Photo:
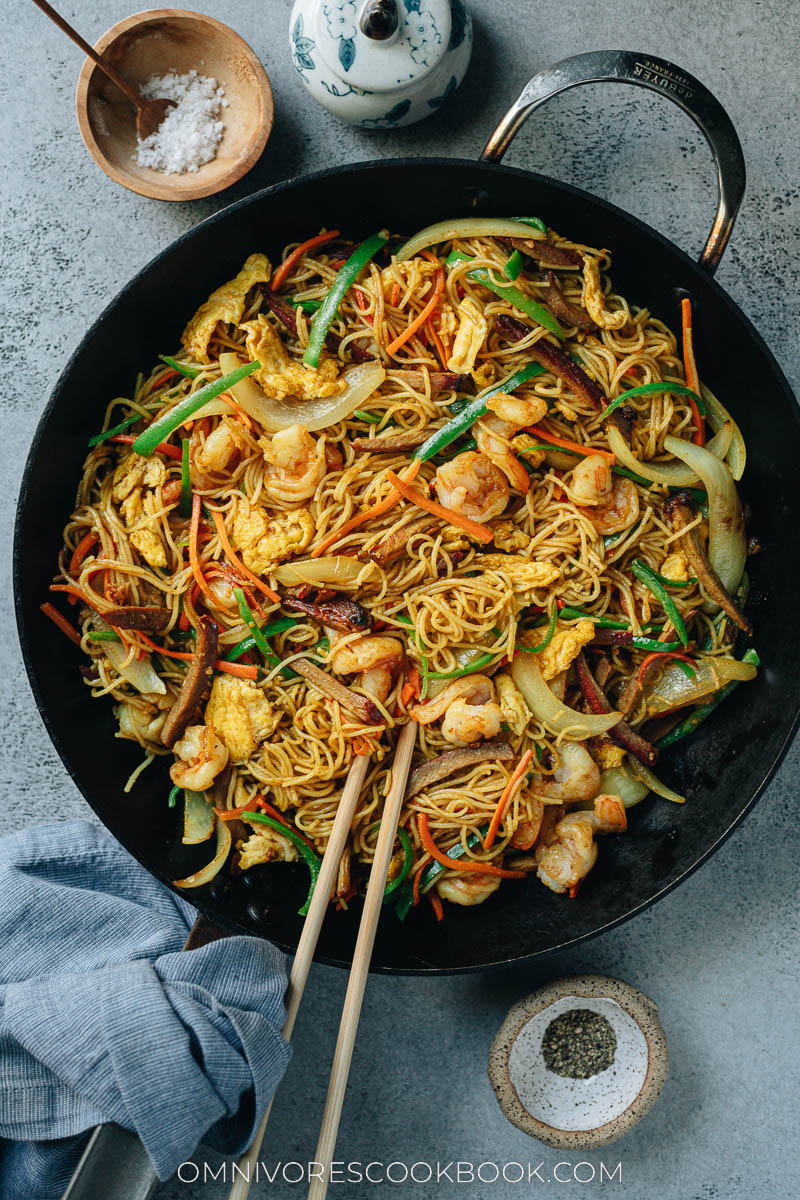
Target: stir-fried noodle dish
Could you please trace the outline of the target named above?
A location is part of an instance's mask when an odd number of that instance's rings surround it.
[[[614,290],[609,252],[572,242],[532,217],[441,221],[404,241],[383,230],[356,246],[331,229],[287,247],[278,267],[256,252],[200,306],[183,331],[181,349],[138,378],[132,396],[109,398],[101,430],[90,443],[50,602],[42,608],[89,656],[83,679],[95,697],[112,697],[121,738],[137,740],[145,755],[126,788],[160,755],[171,763],[163,803],[183,805],[183,842],[208,842],[208,864],[178,884],[187,888],[270,862],[304,861],[314,885],[348,772],[358,755],[370,761],[331,901],[344,908],[366,885],[400,729],[411,720],[419,729],[386,891],[401,920],[426,897],[439,920],[443,901],[471,906],[532,873],[551,891],[574,896],[597,859],[599,835],[626,835],[628,809],[653,792],[651,803],[684,802],[652,769],[669,772],[669,747],[693,731],[735,687],[756,675],[757,654],[746,646],[747,539],[736,485],[745,467],[745,442],[732,416],[698,378],[689,300],[676,315],[679,333]]]

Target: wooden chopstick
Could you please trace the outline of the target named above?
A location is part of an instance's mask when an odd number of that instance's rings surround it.
[[[327,1191],[330,1167],[333,1156],[360,1014],[386,882],[418,729],[416,722],[410,721],[401,732],[394,758],[390,789],[385,803],[352,965],[347,988],[326,1101],[314,1162],[323,1166],[322,1178],[316,1173],[309,1184],[308,1200],[324,1200]]]
[[[324,919],[327,913],[340,862],[351,827],[354,814],[371,759],[367,754],[354,759],[347,777],[308,912],[305,919],[291,971],[286,996],[286,1017],[282,1032],[285,1039],[290,1040]],[[240,1172],[231,1189],[230,1200],[246,1200],[263,1140],[272,1105],[270,1102],[250,1147],[239,1159]]]

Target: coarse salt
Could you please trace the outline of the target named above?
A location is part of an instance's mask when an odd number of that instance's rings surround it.
[[[146,139],[137,139],[136,160],[138,165],[171,174],[195,172],[204,164],[214,159],[225,128],[220,112],[228,106],[223,89],[214,78],[200,75],[194,69],[181,76],[173,70],[162,76],[151,76],[140,90],[145,99],[171,99],[177,101],[177,107],[170,109],[158,129]]]

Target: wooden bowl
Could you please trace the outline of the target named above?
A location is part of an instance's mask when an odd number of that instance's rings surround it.
[[[152,75],[163,75],[173,68],[181,75],[194,68],[201,74],[214,77],[224,89],[229,105],[224,111],[225,131],[215,158],[194,172],[170,175],[139,166],[135,157],[137,142],[134,106],[90,59],[86,59],[78,80],[76,102],[79,129],[90,154],[110,178],[138,194],[163,200],[186,201],[214,194],[235,183],[253,166],[263,152],[273,124],[273,102],[271,86],[262,65],[246,42],[227,26],[211,17],[184,10],[160,9],[137,13],[110,28],[94,46],[137,89]]]

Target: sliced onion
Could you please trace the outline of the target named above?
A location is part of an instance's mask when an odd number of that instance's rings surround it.
[[[355,558],[341,555],[301,559],[279,565],[273,573],[275,580],[282,585],[289,586],[308,584],[315,586],[353,586],[377,568],[374,563],[364,563]]]
[[[345,389],[337,395],[321,399],[301,400],[290,397],[281,400],[267,396],[261,387],[249,376],[229,389],[239,406],[266,430],[273,433],[295,425],[301,425],[311,432],[326,428],[347,417],[364,403],[385,379],[385,372],[378,362],[367,362],[353,367],[344,374]],[[223,353],[220,357],[220,368],[225,375],[242,363],[235,354]],[[213,400],[194,416],[211,415]],[[230,412],[230,407],[221,401],[223,412]]]
[[[205,417],[231,415],[232,411],[231,406],[220,395],[211,400],[201,408],[193,415],[192,419],[197,420]],[[226,357],[236,360],[232,369],[242,365],[240,360],[235,356],[231,355]]]
[[[204,792],[197,792],[186,789],[184,793],[184,830],[182,840],[183,845],[198,844],[209,839],[214,831],[215,813]]]
[[[610,424],[606,427],[610,448],[620,463],[635,473],[657,484],[678,487],[692,487],[698,484],[698,476],[696,471],[682,463],[657,463],[636,458],[617,428]],[[708,443],[706,448],[711,454],[719,459],[724,458],[731,444],[733,427],[726,424]]]
[[[187,889],[201,886],[215,877],[223,867],[228,856],[232,843],[232,836],[226,821],[217,820],[216,827],[216,848],[214,858],[204,867],[199,871],[183,879],[173,881],[174,886]]]
[[[703,700],[733,680],[746,681],[755,677],[757,673],[756,665],[728,656],[706,656],[696,660],[696,669],[690,677],[684,674],[676,663],[670,663],[663,668],[657,680],[646,690],[646,710],[648,718],[669,713],[689,704],[693,704]]]
[[[686,803],[686,798],[674,791],[665,784],[645,765],[638,760],[631,758],[630,763],[631,769],[644,786],[658,795],[673,802],[681,804]]]
[[[742,507],[729,467],[706,448],[668,435],[665,439],[665,448],[683,461],[699,476],[708,493],[709,528],[708,559],[729,594],[734,595],[740,583],[746,558],[746,539]]]
[[[580,741],[606,732],[619,722],[621,714],[617,712],[599,715],[581,713],[568,707],[553,694],[543,677],[535,656],[522,654],[514,659],[511,668],[512,677],[534,715],[553,734],[568,734],[571,740]]]
[[[415,256],[422,250],[432,245],[455,239],[464,239],[483,236],[516,237],[528,240],[543,240],[547,237],[543,231],[524,223],[506,218],[454,218],[435,223],[421,230],[400,247],[394,257],[397,262],[405,261]]]
[[[601,774],[599,792],[606,794],[619,796],[626,809],[637,804],[649,794],[650,788],[642,780],[635,777],[626,765],[608,769]]]
[[[128,651],[126,646],[120,643],[109,642],[104,645],[104,653],[114,667],[122,677],[141,693],[154,693],[162,695],[166,693],[166,686],[156,673],[151,663],[151,655],[141,658],[132,657],[127,663]]]
[[[707,419],[710,426],[716,431],[720,430],[726,422],[730,422],[732,433],[732,439],[728,453],[724,456],[730,468],[733,478],[737,481],[741,479],[745,469],[747,455],[745,442],[741,430],[728,411],[711,392],[708,388],[701,384],[701,393],[707,408]]]

